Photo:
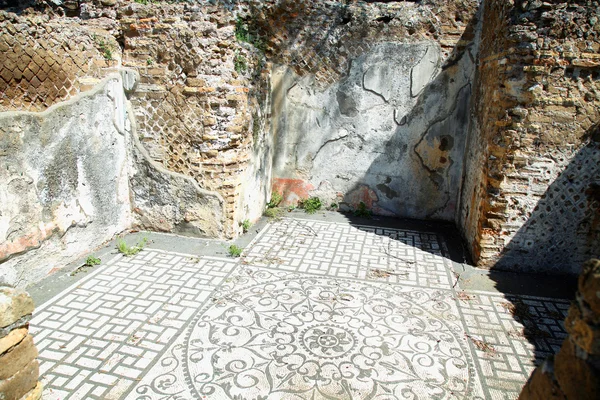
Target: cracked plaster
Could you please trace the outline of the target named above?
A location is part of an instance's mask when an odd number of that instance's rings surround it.
[[[274,181],[299,180],[303,192],[321,197],[325,203],[341,202],[341,208],[355,208],[362,200],[378,214],[404,217],[454,220],[462,170],[462,157],[468,125],[468,109],[473,66],[471,59],[465,56],[455,65],[445,70],[441,69],[441,49],[437,43],[426,41],[414,43],[380,43],[352,61],[346,77],[324,89],[320,88],[311,75],[299,77],[284,66],[276,67],[272,76],[273,98],[273,128],[276,144],[274,164]],[[291,203],[303,196],[288,189],[284,200]]]

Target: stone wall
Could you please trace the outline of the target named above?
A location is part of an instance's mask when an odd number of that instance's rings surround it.
[[[26,292],[7,287],[0,287],[0,399],[7,400],[37,400],[41,398],[42,392],[42,384],[38,382],[39,372],[39,363],[37,359],[38,352],[34,344],[33,338],[28,332],[29,321],[34,310],[33,300]]]
[[[83,27],[79,22],[66,18],[53,18],[48,14],[30,12],[20,15],[0,9],[0,111],[42,111],[58,102],[64,101],[90,88],[90,81],[95,84],[98,78],[106,76],[105,68],[118,64],[119,46],[110,32],[97,26]]]
[[[109,74],[127,67],[139,75],[138,85],[128,93],[132,139],[128,143],[132,218],[138,228],[220,237],[234,237],[241,231],[240,222],[259,218],[272,188],[284,192],[289,203],[313,195],[351,210],[361,202],[377,214],[454,221],[461,227],[478,265],[514,270],[571,273],[600,246],[599,187],[599,102],[600,44],[596,1],[521,1],[435,0],[392,2],[259,0],[138,3],[123,0],[31,1],[32,7],[0,12],[0,111],[42,111],[94,87]]]
[[[59,103],[42,112],[10,112],[0,113],[0,254],[0,283],[21,286],[37,281],[111,239],[117,234],[132,227],[208,237],[222,237],[225,230],[225,203],[220,194],[201,189],[191,177],[166,170],[151,159],[139,141],[132,108],[124,93],[133,91],[138,79],[134,71],[122,70],[120,74],[111,74],[92,89],[65,102]]]
[[[58,104],[41,113],[23,112],[0,113],[0,242],[1,282],[22,286],[26,283],[41,279],[56,267],[62,266],[108,240],[131,225],[131,209],[128,177],[125,99],[120,76],[108,78],[97,88],[63,103]]]
[[[58,7],[18,9],[19,15],[5,11],[0,11],[0,45],[8,50],[0,54],[0,111],[19,110],[39,111],[91,88],[115,68],[126,67],[137,71],[141,78],[136,90],[130,97],[137,122],[137,134],[151,158],[166,170],[183,174],[195,180],[198,187],[208,192],[218,192],[225,204],[225,222],[209,232],[232,237],[242,231],[238,224],[245,219],[256,220],[261,214],[270,189],[271,143],[265,118],[269,96],[266,64],[263,54],[251,45],[235,39],[235,17],[226,4],[215,5],[208,1],[191,4],[142,4],[126,1],[83,1]],[[141,225],[149,229],[164,230],[178,222],[144,215],[135,215]]]
[[[292,205],[309,196],[319,196],[326,205],[339,203],[342,210],[356,208],[361,201],[376,214],[455,221],[463,169],[462,163],[469,121],[468,114],[477,48],[476,38],[478,2],[398,2],[386,3],[298,2],[280,1],[261,8],[249,8],[249,23],[265,42],[269,58],[280,64],[272,73],[272,129],[276,143],[274,163],[275,190],[284,192],[284,200]]]
[[[123,65],[138,70],[141,76],[141,83],[131,98],[138,127],[140,139],[152,158],[166,169],[192,177],[204,189],[217,192],[225,199],[226,222],[223,227],[226,236],[231,237],[240,232],[239,223],[245,219],[256,220],[262,213],[270,186],[270,139],[265,128],[266,103],[268,99],[268,72],[263,54],[251,45],[235,39],[236,18],[233,13],[222,4],[203,2],[199,4],[151,4],[145,5],[129,2],[120,2],[115,8],[123,39]]]
[[[484,23],[472,114],[474,118],[468,144],[460,220],[476,262],[480,266],[531,272],[576,273],[582,262],[595,255],[600,247],[600,225],[598,188],[600,184],[600,138],[598,132],[600,96],[598,78],[600,71],[600,47],[597,3],[588,1],[514,1],[487,1],[483,16]]]
[[[579,278],[576,300],[571,306],[565,322],[565,327],[569,335],[556,356],[548,359],[535,370],[519,396],[519,400],[557,400],[596,399],[600,398],[600,260],[591,260],[584,265],[583,270]]]

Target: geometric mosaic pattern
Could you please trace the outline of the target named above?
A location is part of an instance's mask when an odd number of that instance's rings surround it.
[[[235,267],[232,261],[207,258],[197,259],[182,255],[153,250],[146,250],[129,259],[119,255],[96,273],[37,309],[30,326],[40,353],[40,368],[45,388],[44,399],[59,399],[118,398],[143,376],[143,372],[151,365],[186,325],[199,307],[203,305],[214,288],[218,286]]]
[[[446,244],[437,234],[395,229],[362,226],[358,227],[347,224],[338,224],[308,220],[283,219],[273,223],[270,229],[261,232],[254,244],[245,254],[243,260],[251,264],[276,266],[283,270],[339,277],[356,278],[394,283],[408,283],[435,288],[448,288],[453,278],[450,261],[441,255],[447,254]]]
[[[440,234],[295,219],[284,219],[268,224],[238,258],[193,257],[177,253],[148,249],[131,258],[117,256],[97,271],[37,309],[31,327],[39,350],[45,399],[332,399],[412,398],[417,399],[515,399],[535,365],[547,355],[556,351],[566,335],[561,324],[569,305],[568,301],[457,289],[444,238]]]

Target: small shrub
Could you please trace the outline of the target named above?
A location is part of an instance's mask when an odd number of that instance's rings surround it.
[[[241,227],[242,227],[243,233],[247,233],[252,225],[250,221],[247,219],[246,219],[240,223]]]
[[[104,40],[104,39],[97,36],[98,35],[93,35],[93,40],[97,43],[99,51],[101,52],[104,58],[108,61],[113,60],[113,50],[112,46],[109,42]]]
[[[276,219],[277,219],[281,218],[283,211],[282,209],[278,208],[268,208],[264,211],[263,215],[269,218]]]
[[[154,60],[152,58],[148,58],[146,61],[146,63],[148,66],[152,66],[154,64]]]
[[[249,28],[247,23],[240,17],[236,20],[235,33],[235,37],[238,41],[248,43],[252,45],[257,49],[263,53],[265,52],[266,48],[266,44],[264,40],[255,32],[251,32]]]
[[[270,200],[267,204],[267,207],[270,208],[274,208],[278,206],[281,202],[283,199],[283,195],[277,192],[273,192]]]
[[[338,209],[338,204],[336,203],[331,203],[329,207],[330,210],[334,210]]]
[[[294,211],[297,207],[294,205],[289,205],[287,208],[288,212],[290,212]]]
[[[119,239],[117,242],[117,247],[118,251],[126,256],[132,256],[137,254],[144,248],[147,243],[148,239],[144,237],[134,246],[129,247],[123,239]]]
[[[367,208],[365,203],[364,202],[360,202],[357,209],[354,212],[354,216],[359,217],[367,218],[371,218],[372,216],[372,211],[368,209]]]
[[[234,244],[233,244],[229,246],[228,250],[229,256],[234,257],[240,257],[241,254],[243,250],[242,248]]]
[[[235,36],[238,41],[245,42],[250,42],[249,33],[247,28],[242,18],[238,17],[236,21],[235,32]]]
[[[235,71],[239,73],[243,73],[247,71],[248,68],[246,60],[244,56],[238,53],[237,52],[234,58],[234,67]]]
[[[99,265],[101,262],[102,261],[98,258],[93,256],[88,256],[85,263],[85,266],[89,266],[90,267],[95,265]]]
[[[300,206],[305,212],[309,214],[313,214],[317,212],[321,207],[322,206],[321,201],[318,197],[311,197],[309,198],[304,200],[300,202]]]

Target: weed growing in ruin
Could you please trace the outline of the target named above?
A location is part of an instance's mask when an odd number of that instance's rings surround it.
[[[147,243],[148,239],[144,237],[134,246],[129,247],[123,239],[119,239],[116,246],[118,251],[126,256],[132,256],[137,254],[144,248]]]
[[[371,218],[372,216],[372,211],[367,208],[365,203],[361,201],[358,206],[357,208],[354,212],[354,216],[358,217],[367,218]]]
[[[322,204],[320,199],[317,197],[310,197],[310,198],[300,201],[299,205],[305,212],[309,214],[313,214],[317,212],[321,208]]]
[[[267,208],[263,213],[266,217],[274,219],[280,219],[283,213],[283,210],[280,208]]]
[[[228,251],[230,257],[240,257],[243,250],[242,248],[234,244],[233,244],[229,246]]]
[[[235,36],[238,41],[248,43],[252,45],[257,49],[263,53],[265,52],[266,48],[265,42],[256,34],[252,34],[246,23],[240,16],[236,21],[235,32]]]
[[[97,35],[93,35],[93,40],[97,43],[99,51],[101,52],[104,58],[108,61],[113,60],[113,52],[112,45],[107,41],[102,38],[98,37]]]
[[[148,58],[146,61],[146,63],[148,66],[152,66],[154,64],[154,60],[152,58]]]
[[[282,194],[279,193],[274,191],[272,193],[270,201],[267,204],[267,208],[271,209],[276,207],[280,204],[283,199],[283,198]]]
[[[248,30],[242,18],[238,17],[236,21],[235,32],[235,36],[238,41],[245,42],[249,42],[250,40],[250,35]]]
[[[248,219],[244,219],[240,224],[242,228],[243,232],[243,233],[247,233],[252,225],[250,221]]]
[[[84,265],[90,267],[95,265],[99,265],[101,263],[101,259],[98,258],[93,256],[88,256]]]
[[[234,67],[235,71],[239,73],[243,73],[247,71],[248,68],[246,58],[242,55],[237,52],[236,53],[234,59]]]
[[[98,258],[93,256],[88,256],[84,264],[76,269],[70,273],[70,276],[74,276],[81,272],[83,272],[92,267],[101,263],[101,259]]]

